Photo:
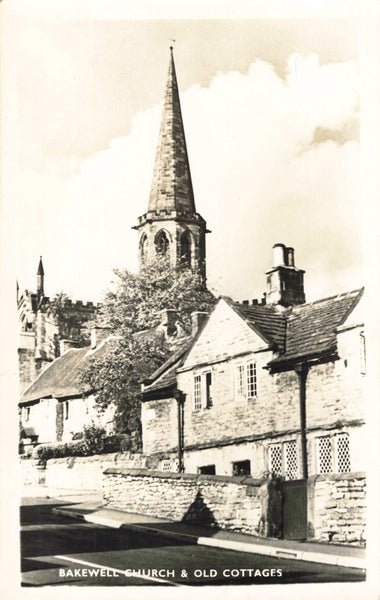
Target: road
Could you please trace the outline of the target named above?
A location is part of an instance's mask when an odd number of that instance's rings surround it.
[[[112,586],[151,585],[173,586],[194,585],[250,585],[288,583],[364,581],[364,574],[358,570],[251,554],[201,546],[130,531],[124,529],[118,530],[75,520],[52,513],[52,508],[63,504],[58,501],[34,498],[27,500],[21,508],[21,569],[23,586],[63,585],[89,586],[93,585]]]

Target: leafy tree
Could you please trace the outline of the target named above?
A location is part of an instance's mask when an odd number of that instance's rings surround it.
[[[143,265],[137,274],[124,270],[115,271],[117,278],[112,291],[108,291],[102,304],[99,320],[102,325],[109,326],[116,337],[104,346],[102,352],[95,355],[89,365],[81,374],[82,385],[95,391],[99,409],[103,410],[112,402],[116,407],[116,431],[133,435],[138,439],[141,433],[140,414],[140,399],[141,381],[151,375],[170,355],[171,347],[166,338],[155,328],[160,322],[160,312],[164,309],[175,309],[180,316],[184,329],[190,331],[191,314],[195,309],[209,312],[216,302],[215,298],[207,289],[199,273],[194,273],[188,268],[172,268],[165,258],[158,258],[154,263]]]

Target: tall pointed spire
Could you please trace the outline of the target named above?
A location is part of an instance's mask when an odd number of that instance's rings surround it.
[[[199,272],[206,281],[206,259],[205,235],[208,231],[205,220],[196,211],[182,116],[172,47],[170,47],[170,60],[160,129],[151,188],[147,212],[138,218],[138,223],[134,228],[139,232],[139,257],[140,265],[153,262],[158,255],[167,255],[172,266],[187,265],[195,272]]]
[[[195,213],[195,204],[183,123],[176,74],[172,47],[170,47],[170,58],[168,76],[165,92],[164,103],[155,160],[153,176],[148,208],[148,212],[158,212],[168,210],[174,210],[186,213]]]

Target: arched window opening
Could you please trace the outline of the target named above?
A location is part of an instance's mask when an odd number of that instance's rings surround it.
[[[186,231],[182,234],[181,239],[181,264],[189,266],[191,266],[191,237],[188,231]]]
[[[140,256],[143,261],[146,259],[147,255],[148,247],[148,243],[147,236],[145,235],[143,235],[140,242]]]
[[[166,254],[168,250],[169,245],[169,241],[167,236],[165,232],[161,231],[157,236],[155,241],[157,254],[162,256]]]

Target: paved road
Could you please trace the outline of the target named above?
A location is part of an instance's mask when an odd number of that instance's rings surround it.
[[[239,585],[318,582],[362,581],[365,577],[360,570],[343,568],[204,547],[125,530],[116,530],[88,523],[76,521],[64,516],[52,514],[51,509],[62,504],[58,501],[34,498],[25,502],[21,509],[21,566],[23,586],[61,585],[104,585],[108,586],[149,585],[175,586],[182,585]]]

